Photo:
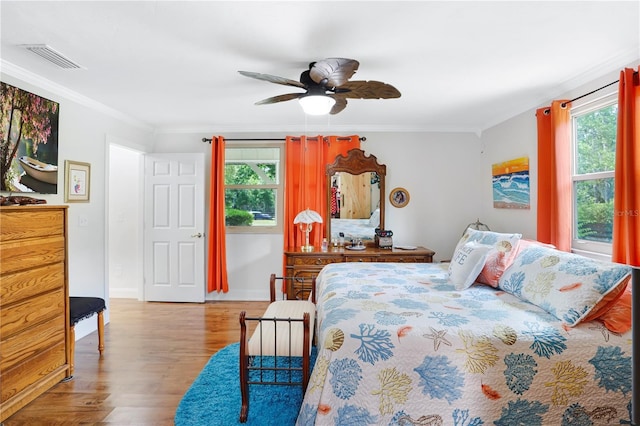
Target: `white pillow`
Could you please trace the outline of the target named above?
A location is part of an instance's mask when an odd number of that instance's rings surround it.
[[[378,227],[380,222],[380,210],[379,208],[375,210],[374,211],[370,217],[369,222],[369,226],[374,227]]]
[[[464,244],[457,249],[449,265],[449,277],[450,281],[457,290],[464,290],[471,286],[476,280],[485,264],[487,256],[494,246],[484,245],[473,241]]]

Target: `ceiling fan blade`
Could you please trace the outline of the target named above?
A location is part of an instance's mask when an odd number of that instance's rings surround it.
[[[318,84],[330,88],[341,86],[347,82],[355,73],[359,66],[359,62],[353,59],[339,58],[329,58],[313,63],[309,71],[311,79]]]
[[[336,101],[330,112],[331,115],[334,115],[340,112],[345,109],[347,105],[347,101],[346,98],[339,96],[333,96],[333,97]]]
[[[285,94],[272,97],[264,99],[255,103],[255,105],[271,104],[290,100],[297,99],[305,95],[305,93],[291,93],[289,94]]]
[[[304,89],[305,87],[303,84],[297,81],[277,76],[266,74],[244,71],[237,71],[242,75],[252,78],[256,79],[270,82],[283,85],[298,87]]]
[[[336,88],[336,93],[346,98],[363,99],[382,99],[399,98],[401,95],[399,91],[392,85],[377,81],[350,81]]]

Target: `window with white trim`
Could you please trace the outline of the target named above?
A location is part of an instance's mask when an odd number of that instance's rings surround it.
[[[225,221],[227,233],[282,233],[283,170],[282,166],[283,150],[283,145],[252,145],[244,144],[235,146],[227,144],[225,151]]]
[[[615,153],[617,125],[617,94],[613,93],[596,100],[572,107],[572,125],[573,159],[572,173],[573,189],[573,230],[572,249],[611,255],[613,216]]]

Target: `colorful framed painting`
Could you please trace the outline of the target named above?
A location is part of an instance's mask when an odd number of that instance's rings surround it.
[[[90,164],[87,163],[65,160],[65,202],[89,202],[90,198]]]
[[[59,103],[58,103],[0,81],[0,191],[29,193],[54,194],[58,193],[58,143]]]
[[[528,157],[521,157],[515,159],[492,165],[493,204],[494,208],[515,209],[530,209],[530,184],[529,161]]]

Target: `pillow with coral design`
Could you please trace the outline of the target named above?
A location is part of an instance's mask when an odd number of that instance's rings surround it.
[[[621,295],[630,279],[631,267],[624,265],[601,261],[539,245],[533,244],[519,250],[515,259],[500,278],[498,288],[536,305],[550,313],[570,327],[574,326],[598,313],[604,312],[603,307]]]

